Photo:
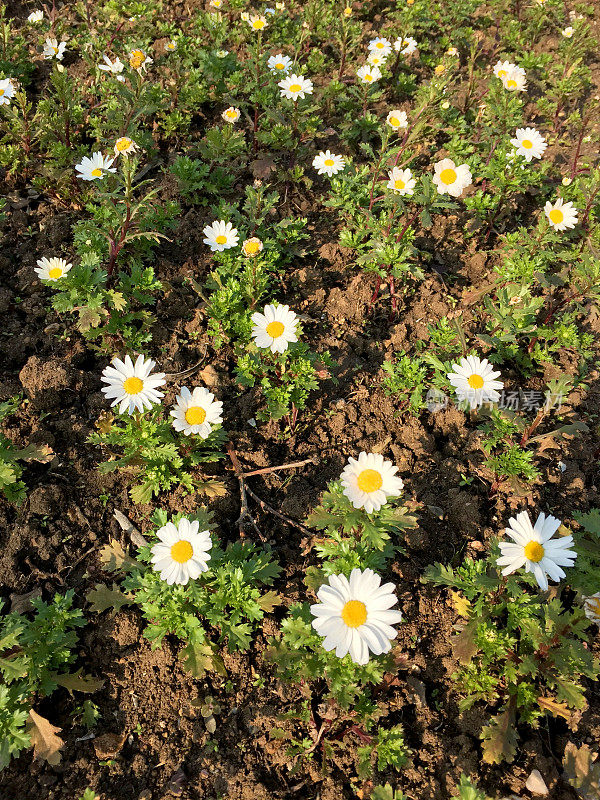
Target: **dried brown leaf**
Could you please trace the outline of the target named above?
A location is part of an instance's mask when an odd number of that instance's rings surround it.
[[[46,761],[52,765],[57,765],[61,759],[60,749],[64,746],[64,741],[56,734],[63,729],[53,726],[48,720],[38,714],[32,709],[30,709],[26,726],[34,751],[35,758],[41,759]]]

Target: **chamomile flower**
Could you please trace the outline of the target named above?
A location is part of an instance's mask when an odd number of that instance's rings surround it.
[[[245,240],[242,245],[242,251],[245,256],[250,257],[257,257],[262,250],[264,246],[262,241],[257,237],[252,237],[252,238]]]
[[[219,220],[204,228],[203,232],[206,238],[202,241],[209,246],[213,252],[220,252],[237,246],[239,239],[237,229],[233,227],[232,223]]]
[[[110,60],[107,55],[103,55],[103,59],[104,63],[98,65],[98,69],[115,75],[118,81],[122,82],[126,79],[121,74],[124,69],[124,64],[117,56],[114,61]]]
[[[476,356],[471,355],[461,358],[460,362],[452,364],[452,372],[447,373],[448,380],[455,388],[457,399],[461,402],[467,402],[472,410],[487,402],[497,402],[500,398],[499,390],[503,389],[504,384],[496,379],[500,375],[500,371],[494,371],[492,366],[487,359],[481,359]]]
[[[576,552],[569,549],[574,543],[571,535],[552,538],[562,523],[552,516],[541,513],[533,526],[527,512],[522,512],[509,520],[509,526],[504,531],[512,541],[499,543],[501,555],[497,560],[497,565],[502,568],[502,574],[506,576],[523,567],[533,574],[540,588],[544,591],[548,589],[548,576],[555,582],[566,576],[563,567],[571,567],[577,556]]]
[[[562,198],[558,198],[554,203],[547,201],[544,207],[544,212],[551,226],[557,231],[562,231],[574,228],[578,221],[578,217],[577,208],[574,207],[572,202],[565,203]]]
[[[153,59],[148,56],[144,51],[138,48],[136,48],[129,52],[128,60],[129,66],[141,74],[149,65],[153,63]]]
[[[221,116],[227,122],[231,124],[235,124],[240,118],[241,114],[240,109],[235,107],[231,106],[224,111]]]
[[[211,0],[210,5],[210,6],[214,8],[219,9],[221,8],[223,4],[223,0]]]
[[[43,257],[37,261],[37,266],[34,270],[40,280],[53,282],[58,280],[68,273],[72,267],[72,263],[67,263],[65,259],[54,257],[49,258]]]
[[[251,28],[256,31],[260,31],[266,28],[267,24],[266,17],[261,15],[253,15],[255,16],[250,16],[248,22]]]
[[[55,38],[46,38],[43,50],[43,55],[45,59],[50,59],[54,58],[59,61],[62,61],[66,47],[66,42],[63,41],[59,43]]]
[[[105,156],[99,152],[94,152],[91,157],[83,157],[81,162],[75,166],[78,173],[77,177],[87,181],[90,181],[103,178],[106,173],[116,173],[116,168],[112,167],[115,158]]]
[[[396,476],[398,469],[391,461],[384,460],[380,454],[368,453],[362,451],[357,459],[349,457],[348,462],[340,477],[344,495],[350,500],[355,508],[364,508],[368,514],[378,510],[387,503],[388,497],[395,497],[400,495],[404,485],[402,479]]]
[[[472,174],[467,164],[457,166],[453,160],[446,158],[434,165],[434,172],[433,181],[439,194],[448,194],[454,197],[460,197],[464,189],[472,184]]]
[[[600,591],[594,594],[583,598],[583,605],[586,616],[590,621],[600,625]]]
[[[223,402],[215,400],[214,395],[203,387],[195,387],[192,392],[186,387],[182,387],[181,391],[176,400],[175,406],[170,413],[173,418],[173,427],[187,436],[193,434],[197,435],[202,439],[206,439],[210,434],[214,425],[222,423],[222,412]]]
[[[32,24],[36,24],[42,22],[44,18],[44,12],[41,10],[36,10],[28,14],[27,21]]]
[[[452,46],[447,49],[446,54],[447,55],[451,57],[455,57],[458,56],[459,52],[457,48],[453,46]]]
[[[388,172],[388,179],[387,187],[395,193],[403,196],[406,195],[413,195],[416,181],[412,176],[411,169],[405,169],[403,170],[398,167],[393,167],[393,169]]]
[[[247,22],[249,22],[250,18],[250,16],[248,12],[242,12],[240,16],[241,20]]]
[[[136,152],[139,148],[136,142],[130,138],[126,136],[117,139],[115,143],[114,150],[116,156],[121,155],[129,155]]]
[[[10,78],[5,79],[0,79],[0,106],[10,104],[10,100],[14,97],[15,93],[15,87]]]
[[[139,355],[134,365],[130,356],[126,355],[124,361],[114,358],[110,365],[106,367],[102,373],[101,380],[108,385],[101,389],[107,399],[112,400],[111,407],[119,405],[119,413],[127,412],[131,416],[135,410],[141,412],[150,408],[161,400],[163,393],[157,389],[165,383],[165,373],[150,374],[155,365],[154,361],[150,359],[144,359],[143,355]]]
[[[311,80],[299,75],[293,74],[278,82],[281,91],[280,93],[282,97],[295,101],[313,93],[313,84]]]
[[[343,11],[343,13],[344,17],[348,18],[352,16],[352,9],[350,6],[346,6]]]
[[[177,42],[173,40],[169,40],[165,45],[165,51],[168,52],[173,52],[177,50]]]
[[[345,160],[342,156],[333,154],[328,150],[324,152],[322,150],[314,159],[312,163],[313,166],[319,175],[326,174],[331,177],[344,170],[346,165]]]
[[[527,86],[527,83],[524,70],[514,66],[506,75],[502,77],[502,82],[505,89],[512,92],[517,92],[524,91]]]
[[[201,573],[208,571],[208,562],[211,557],[209,552],[212,546],[211,536],[209,530],[199,531],[199,524],[197,520],[191,521],[184,517],[176,524],[169,522],[158,530],[156,534],[159,540],[151,549],[152,556],[151,561],[155,569],[160,575],[161,579],[170,585],[176,584],[185,585],[191,580],[197,579]]]
[[[374,67],[378,67],[384,65],[386,61],[386,57],[381,55],[376,51],[372,51],[368,57],[367,61],[370,66]]]
[[[264,307],[263,313],[255,312],[251,318],[254,325],[251,335],[257,347],[264,349],[270,349],[272,353],[282,353],[286,351],[290,343],[297,341],[296,331],[298,324],[297,314],[290,310],[288,305],[276,305],[269,304]]]
[[[389,652],[398,632],[391,626],[400,622],[402,618],[401,611],[391,609],[397,602],[394,583],[381,584],[381,578],[373,570],[354,568],[349,579],[343,574],[330,576],[327,584],[323,584],[317,592],[319,603],[311,605],[310,609],[313,616],[312,626],[318,634],[324,637],[322,645],[326,651],[334,650],[337,657],[342,658],[349,653],[353,662],[360,665],[368,664],[370,651],[375,655]]]
[[[270,71],[275,74],[287,74],[291,68],[293,62],[289,56],[280,53],[275,55],[270,56],[267,61],[267,66]]]
[[[357,70],[357,75],[360,80],[363,84],[371,84],[377,81],[382,77],[382,73],[378,67],[372,67],[367,64],[365,64]]]
[[[527,127],[525,128],[520,128],[516,130],[515,138],[510,140],[516,149],[516,153],[524,157],[528,163],[534,158],[540,159],[547,147],[544,137],[534,128]]]
[[[418,48],[418,43],[414,38],[410,37],[398,37],[394,43],[394,48],[396,52],[399,52],[403,55],[410,55],[415,52]]]
[[[575,32],[575,30],[572,26],[568,26],[562,30],[561,33],[564,38],[572,38]]]
[[[389,40],[383,37],[379,37],[370,41],[368,46],[368,50],[376,52],[380,55],[385,57],[389,55],[392,51],[392,46]]]
[[[497,77],[501,79],[507,76],[510,71],[515,70],[521,70],[521,69],[508,60],[499,60],[493,67],[493,74]],[[524,75],[524,69],[523,72]]]
[[[406,112],[401,110],[396,109],[389,112],[386,119],[386,124],[392,128],[396,130],[403,129],[408,126],[408,120]]]

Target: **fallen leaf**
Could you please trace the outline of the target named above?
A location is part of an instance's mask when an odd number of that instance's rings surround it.
[[[197,480],[195,485],[199,493],[202,493],[209,498],[224,497],[227,493],[227,489],[223,481],[217,480],[204,480],[206,481]]]
[[[274,607],[282,603],[282,599],[276,592],[272,591],[267,591],[258,601],[258,605],[265,613],[269,613],[273,611]]]
[[[101,562],[106,570],[110,572],[120,571],[129,572],[141,566],[134,558],[125,553],[123,546],[116,539],[110,539],[108,544],[102,547],[99,554]]]
[[[100,613],[112,608],[116,613],[125,605],[130,602],[130,597],[119,590],[115,582],[110,589],[106,584],[96,584],[94,589],[90,590],[86,596],[87,601],[91,604],[91,610]]]
[[[30,600],[41,597],[42,593],[41,588],[36,588],[31,591],[22,595],[12,594],[10,596],[11,605],[10,606],[10,612],[22,614],[32,610],[33,606]]]
[[[489,726],[484,726],[481,733],[483,756],[483,761],[488,764],[499,764],[504,761],[512,762],[516,753],[517,736],[515,731],[514,708],[514,698],[506,710],[492,718]]]
[[[93,693],[99,690],[104,684],[104,680],[82,674],[81,669],[74,673],[68,673],[54,676],[54,681],[68,690],[72,694],[73,690],[84,693]]]
[[[563,761],[566,776],[569,782],[584,800],[600,800],[600,760],[597,760],[597,754],[592,752],[588,745],[583,744],[579,747],[569,741],[566,746]]]
[[[251,162],[250,167],[253,177],[259,180],[267,180],[272,172],[275,168],[275,162],[273,158],[268,156],[260,159],[257,159]]]
[[[477,645],[475,641],[475,622],[470,622],[453,638],[452,642],[454,657],[458,660],[460,664],[465,665],[469,664],[473,656],[477,650]]]
[[[538,703],[541,708],[551,713],[554,717],[561,716],[567,721],[569,721],[571,717],[571,712],[567,704],[558,702],[555,698],[549,697],[538,697]]]
[[[121,750],[127,735],[124,731],[123,734],[107,733],[95,738],[93,743],[95,752],[98,759],[103,760],[115,757]]]
[[[468,599],[458,592],[451,591],[451,597],[454,607],[456,611],[460,616],[464,618],[468,618],[470,614],[469,613],[471,606],[471,604]]]
[[[50,765],[57,765],[61,759],[60,749],[64,746],[64,741],[56,734],[63,729],[53,726],[48,720],[38,714],[32,709],[30,709],[26,725],[26,730],[30,737],[31,743],[34,749],[34,757],[40,759],[47,761]]]

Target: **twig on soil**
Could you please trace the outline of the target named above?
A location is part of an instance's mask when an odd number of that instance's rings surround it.
[[[201,367],[204,362],[204,356],[203,359],[194,366],[182,371],[171,373],[165,373],[165,377],[170,379],[171,378],[186,376],[190,375],[196,371]]]
[[[246,482],[246,478],[251,475],[264,474],[278,470],[294,468],[309,463],[314,463],[314,459],[307,459],[303,461],[290,463],[273,467],[256,470],[244,474],[240,461],[230,441],[227,446],[227,451],[240,486],[240,503],[241,507],[240,514],[236,522],[240,532],[240,536],[244,537],[244,523],[248,521],[262,541],[266,541],[258,526],[248,506],[248,497],[252,498],[262,509],[280,519],[288,525],[295,528],[308,535],[312,535],[311,531],[303,525],[275,509],[252,491]]]

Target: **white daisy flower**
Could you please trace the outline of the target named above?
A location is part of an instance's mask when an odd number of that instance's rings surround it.
[[[11,100],[15,94],[15,87],[10,78],[5,79],[0,79],[0,105],[9,105]]]
[[[41,10],[35,10],[28,15],[27,20],[30,24],[36,24],[43,21],[44,17],[44,12]]]
[[[176,400],[176,404],[170,414],[173,418],[173,427],[178,431],[182,431],[186,436],[197,434],[200,438],[205,439],[209,436],[214,426],[222,422],[222,401],[216,401],[213,394],[203,387],[195,387],[192,392],[186,387],[182,387],[181,391]]]
[[[173,40],[169,40],[165,45],[165,51],[168,52],[173,52],[177,50],[177,42]]]
[[[124,82],[125,78],[121,74],[124,69],[124,64],[117,56],[114,61],[110,60],[107,55],[103,55],[103,59],[104,63],[98,64],[98,69],[115,75],[120,82]]]
[[[229,53],[229,51],[227,50],[220,50],[216,51],[216,56],[221,59],[225,58]]]
[[[249,17],[248,22],[251,28],[256,31],[260,31],[266,28],[267,24],[266,17],[261,15],[255,15]]]
[[[250,18],[250,16],[248,12],[242,12],[240,16],[241,20],[247,22],[249,22]]]
[[[544,207],[544,212],[551,226],[557,231],[562,231],[574,228],[578,221],[578,210],[574,207],[572,202],[565,203],[562,198],[558,198],[554,203],[547,201]]]
[[[237,246],[239,239],[237,229],[233,227],[232,223],[219,220],[204,228],[203,232],[206,238],[202,241],[209,246],[213,252],[220,252]]]
[[[43,55],[45,59],[50,59],[55,58],[59,61],[62,61],[66,47],[66,42],[59,42],[55,39],[51,38],[46,38],[43,50]]]
[[[49,281],[57,281],[69,272],[72,267],[72,263],[67,263],[65,259],[54,257],[49,258],[43,257],[37,261],[37,266],[34,270],[40,280]]]
[[[504,383],[495,379],[500,375],[500,371],[494,371],[492,366],[487,359],[481,359],[472,355],[461,358],[460,362],[452,364],[453,372],[447,373],[447,377],[455,389],[459,402],[467,402],[473,410],[487,402],[497,402],[500,398],[499,390],[503,389]]]
[[[327,584],[323,584],[317,592],[319,603],[311,605],[311,612],[315,618],[311,624],[318,634],[324,637],[322,645],[326,651],[334,650],[337,657],[342,658],[349,653],[354,664],[365,665],[369,660],[369,651],[376,655],[389,652],[398,632],[391,626],[400,622],[402,618],[401,611],[391,609],[397,602],[394,583],[387,583],[382,586],[380,576],[370,569],[361,570],[355,567],[351,573],[349,581],[344,575],[330,575]]]
[[[130,51],[128,58],[129,66],[141,74],[149,65],[153,63],[153,59],[148,56],[143,50],[137,48]]]
[[[386,124],[392,128],[396,130],[403,129],[408,127],[408,120],[406,112],[401,110],[396,109],[389,112],[386,119]]]
[[[313,84],[311,80],[299,75],[293,74],[277,83],[281,91],[281,96],[295,101],[313,93]]]
[[[403,170],[398,167],[393,167],[393,169],[388,172],[388,179],[387,187],[397,194],[404,195],[413,195],[416,181],[413,177],[410,169],[405,169]]]
[[[451,57],[455,57],[458,56],[459,52],[457,48],[453,46],[452,46],[447,49],[446,54],[447,55]]]
[[[296,333],[298,322],[297,315],[286,305],[276,305],[269,304],[264,307],[263,313],[257,312],[253,313],[251,319],[254,325],[251,335],[257,347],[264,349],[270,349],[272,353],[282,353],[286,351],[290,343],[298,341]]]
[[[382,73],[378,67],[371,67],[369,64],[365,64],[357,70],[357,75],[361,82],[365,84],[371,84],[377,81],[382,77]]]
[[[151,562],[163,581],[170,585],[177,584],[186,585],[190,579],[195,580],[204,572],[208,571],[208,562],[211,557],[209,552],[212,546],[211,536],[209,530],[199,531],[199,522],[182,518],[177,525],[171,522],[160,528],[156,533],[159,540],[151,549],[152,555]]]
[[[223,0],[211,0],[210,5],[210,6],[214,8],[219,9],[221,8],[223,4]]]
[[[533,527],[527,512],[522,512],[509,520],[509,526],[504,531],[513,542],[500,542],[499,546],[502,555],[497,560],[497,566],[503,567],[502,575],[509,575],[524,566],[526,572],[532,572],[541,590],[548,590],[548,577],[557,582],[566,575],[562,567],[571,567],[577,556],[576,552],[568,549],[574,544],[572,535],[552,539],[562,522],[552,516],[540,513]]]
[[[467,164],[457,166],[453,160],[446,158],[434,165],[434,171],[433,182],[436,186],[439,194],[448,194],[454,197],[460,197],[464,189],[472,184],[472,174]]]
[[[115,158],[105,156],[99,152],[94,152],[91,157],[83,157],[82,161],[75,167],[78,172],[77,177],[87,181],[103,178],[106,173],[115,173],[117,169],[112,167]]]
[[[129,415],[133,414],[136,409],[140,412],[150,408],[161,400],[163,393],[157,388],[165,384],[164,373],[150,374],[155,365],[154,361],[150,359],[144,359],[143,355],[139,355],[134,365],[130,356],[126,354],[124,362],[115,357],[110,365],[106,367],[102,373],[101,380],[108,385],[101,389],[107,399],[112,399],[111,408],[118,404],[121,415],[126,410]]]
[[[384,65],[386,61],[386,57],[382,56],[376,51],[372,51],[368,57],[367,61],[370,66],[375,67],[379,67]]]
[[[287,74],[291,68],[293,62],[289,56],[280,53],[278,54],[268,57],[267,66],[272,73],[277,74]]]
[[[497,77],[501,79],[507,76],[509,72],[514,70],[521,71],[524,75],[524,70],[511,62],[507,60],[499,60],[493,67],[493,74]]]
[[[561,32],[562,36],[566,38],[572,38],[574,34],[575,30],[572,26],[566,26]]]
[[[245,256],[250,257],[255,257],[262,251],[264,246],[262,241],[257,237],[252,237],[252,238],[245,240],[242,245],[242,251]]]
[[[149,374],[155,365],[154,361],[139,355],[134,363],[128,354],[123,361],[115,357],[109,366],[103,370],[101,380],[109,385],[101,388],[107,399],[112,399],[111,408],[120,403],[119,413],[126,411],[131,415],[136,409],[141,412],[146,408],[150,409],[154,403],[159,403],[164,393],[156,388],[165,384],[164,373]]]
[[[129,155],[136,152],[140,148],[135,141],[128,137],[124,136],[117,139],[115,143],[114,150],[116,156],[121,155]]]
[[[324,152],[322,150],[314,159],[312,163],[313,166],[317,171],[319,175],[326,174],[330,177],[344,170],[346,165],[345,159],[339,155],[335,155],[328,150]]]
[[[381,454],[369,453],[362,451],[357,459],[349,457],[348,462],[340,477],[344,494],[352,503],[355,508],[364,508],[368,514],[378,510],[387,503],[388,497],[395,497],[400,495],[404,485],[402,479],[396,475],[398,468],[390,461],[385,460]]]
[[[392,46],[389,40],[383,37],[379,37],[370,41],[368,45],[368,50],[372,52],[376,52],[380,55],[386,57],[392,52]]]
[[[418,43],[414,38],[410,37],[399,37],[394,43],[394,48],[396,52],[399,52],[403,55],[410,55],[415,52],[418,48]]]
[[[527,127],[525,128],[520,128],[516,130],[515,138],[510,140],[516,149],[516,153],[524,157],[528,163],[534,158],[540,159],[547,147],[544,137],[534,128]]]
[[[600,625],[600,591],[594,594],[583,598],[583,606],[587,618],[593,622]]]
[[[518,67],[513,67],[502,79],[503,86],[509,91],[516,92],[524,91],[527,86],[527,83],[524,70]]]
[[[235,124],[239,120],[241,113],[239,109],[230,105],[221,115],[223,119],[227,122],[231,124]]]

